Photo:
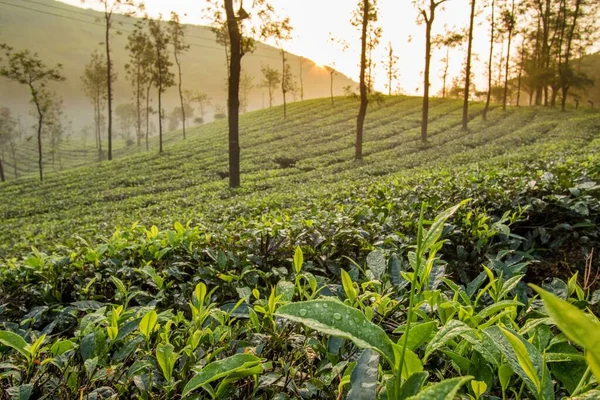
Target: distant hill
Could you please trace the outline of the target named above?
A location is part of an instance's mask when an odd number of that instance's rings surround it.
[[[39,54],[48,65],[63,64],[63,72],[68,80],[52,87],[64,98],[68,119],[72,120],[75,135],[84,126],[92,122],[92,109],[81,88],[80,78],[92,52],[97,49],[101,51],[104,32],[102,23],[97,19],[103,15],[95,11],[78,8],[53,0],[6,0],[0,4],[0,43],[6,43],[17,49],[28,49]],[[224,48],[215,42],[214,35],[206,26],[186,25],[190,50],[182,59],[185,88],[201,90],[210,96],[214,105],[226,106],[226,72]],[[117,15],[115,27],[122,34],[114,34],[112,41],[114,61],[118,79],[115,86],[115,104],[128,103],[131,98],[131,86],[125,79],[124,66],[129,59],[125,49],[128,33],[132,30],[135,19]],[[261,79],[261,65],[268,64],[275,68],[282,68],[278,49],[258,42],[256,51],[243,58],[243,70],[252,76],[254,85],[258,86]],[[305,99],[329,96],[329,73],[308,59],[303,65],[303,76]],[[0,106],[8,106],[23,117],[29,116],[28,94],[25,88],[0,78]],[[254,88],[249,95],[249,110],[259,109],[268,104],[268,95],[263,88]],[[178,105],[178,96],[175,87],[166,91],[164,108],[168,111]],[[334,79],[334,94],[341,95],[343,87],[354,84],[351,80],[339,73]],[[300,57],[291,54],[289,59],[297,83],[300,70]],[[275,104],[281,104],[281,93],[275,95]]]

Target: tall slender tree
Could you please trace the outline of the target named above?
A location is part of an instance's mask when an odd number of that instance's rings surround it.
[[[184,98],[182,86],[182,77],[181,58],[183,54],[191,47],[185,43],[185,27],[180,22],[178,14],[172,11],[169,23],[169,29],[171,44],[172,44],[174,57],[178,72],[178,91],[180,99],[181,109],[181,117],[183,134],[183,138],[186,139],[186,108],[184,104]]]
[[[512,40],[514,30],[516,25],[515,12],[515,0],[512,0],[512,4],[510,9],[504,9],[502,13],[501,18],[503,28],[506,32],[508,37],[507,50],[505,65],[504,85],[503,94],[503,108],[504,112],[506,109],[508,94],[508,83],[509,77],[510,59]]]
[[[158,20],[148,19],[149,25],[150,35],[155,56],[154,61],[154,67],[152,73],[154,84],[157,90],[159,129],[159,153],[163,153],[163,128],[162,124],[164,117],[164,111],[162,107],[162,95],[167,88],[175,85],[174,74],[169,70],[172,65],[168,53],[169,36],[167,31],[162,25],[161,16]]]
[[[430,66],[432,47],[432,37],[431,35],[437,8],[448,0],[428,0],[423,0],[423,2],[417,4],[419,15],[417,22],[421,23],[425,22],[425,34],[426,38],[425,49],[425,60],[423,94],[422,116],[421,127],[421,139],[424,144],[427,140],[429,104],[430,74]]]
[[[143,135],[142,124],[144,116],[144,110],[143,103],[146,98],[146,89],[152,78],[152,71],[154,59],[154,53],[149,36],[145,29],[143,21],[136,22],[134,31],[128,37],[128,43],[126,48],[129,52],[129,63],[125,65],[126,73],[133,89],[133,96],[136,109],[136,122],[135,127],[136,131],[137,145],[141,147],[141,142]]]
[[[227,27],[227,39],[230,60],[228,71],[228,100],[229,158],[229,186],[235,188],[240,186],[240,157],[239,134],[240,89],[241,61],[244,55],[254,50],[254,38],[259,37],[266,39],[264,33],[270,31],[269,25],[274,23],[274,8],[268,0],[254,0],[251,4],[250,13],[243,7],[242,0],[206,0],[209,4],[209,12],[213,12],[213,27]],[[253,23],[244,24],[251,19]]]
[[[443,35],[439,35],[434,38],[434,42],[436,46],[440,46],[445,47],[445,56],[442,60],[444,64],[443,68],[442,77],[442,98],[445,98],[447,93],[447,81],[450,62],[450,51],[454,48],[464,42],[465,36],[464,34],[457,31],[449,30]]]
[[[5,44],[0,44],[0,48],[4,53],[7,59],[7,65],[0,66],[0,75],[27,87],[30,95],[30,101],[34,106],[34,113],[37,118],[38,163],[40,181],[43,181],[43,164],[42,141],[42,135],[45,119],[53,101],[53,97],[47,88],[48,83],[55,81],[64,81],[65,79],[61,73],[62,66],[59,64],[52,68],[48,68],[36,53],[32,54],[28,50],[24,50],[15,52],[11,47]]]
[[[465,83],[463,105],[462,127],[463,131],[468,129],[468,117],[469,97],[471,74],[471,67],[472,49],[473,37],[475,14],[476,0],[471,0],[471,7],[469,27],[468,40],[467,54],[465,74]]]
[[[84,72],[81,78],[82,87],[85,94],[90,100],[94,109],[94,117],[95,137],[96,147],[98,151],[98,158],[100,162],[103,158],[102,139],[102,131],[104,119],[104,107],[107,94],[106,77],[106,62],[102,55],[98,52],[94,51],[89,62],[85,67]]]
[[[388,96],[392,96],[393,86],[393,82],[398,79],[399,75],[399,70],[397,65],[399,58],[394,52],[393,46],[390,40],[385,50],[387,56],[385,62],[386,74],[387,80],[386,87],[388,90]]]
[[[273,99],[274,93],[278,86],[282,81],[282,77],[280,72],[273,68],[268,65],[261,65],[261,71],[263,75],[263,80],[261,86],[267,88],[269,97],[269,108],[273,107]]]
[[[495,27],[496,20],[495,19],[495,11],[496,7],[495,0],[491,0],[490,9],[491,7],[490,26],[490,44],[489,48],[488,69],[488,89],[486,95],[486,101],[484,109],[482,115],[483,120],[486,121],[487,119],[487,113],[489,109],[491,97],[492,86],[493,60],[495,36],[496,32]]]
[[[333,86],[334,81],[334,77],[337,72],[335,68],[335,63],[334,61],[331,65],[325,66],[326,71],[329,73],[330,77],[330,94],[331,104],[333,107],[334,103]]]
[[[133,0],[82,0],[82,3],[97,3],[103,6],[103,15],[105,30],[105,35],[104,42],[106,55],[107,106],[108,130],[108,151],[107,156],[108,160],[112,160],[112,133],[113,123],[112,115],[113,109],[112,105],[114,96],[113,93],[113,84],[116,78],[116,75],[113,70],[113,63],[111,55],[111,31],[114,25],[114,16],[117,14],[123,14],[129,16],[134,15],[135,13],[144,9],[144,5]]]
[[[360,30],[361,43],[360,70],[359,86],[360,94],[360,103],[357,119],[355,151],[355,160],[362,160],[362,154],[364,126],[368,105],[367,69],[371,61],[368,57],[369,47],[369,32],[378,19],[377,0],[360,0],[357,8],[354,13],[352,24]]]
[[[284,119],[287,118],[287,94],[292,88],[290,87],[292,79],[291,76],[291,72],[287,58],[287,53],[285,49],[285,44],[292,38],[291,34],[293,29],[288,16],[282,19],[271,23],[266,26],[261,33],[261,38],[273,37],[280,51],[282,68],[281,71],[281,81],[280,79],[283,104]]]
[[[17,135],[17,120],[13,117],[10,109],[6,107],[2,107],[0,110],[0,181],[5,183],[6,179],[3,164],[5,151],[7,151],[9,147],[14,147],[14,142]]]

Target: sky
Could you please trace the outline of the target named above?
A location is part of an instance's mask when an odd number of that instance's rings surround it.
[[[270,0],[279,16],[289,16],[293,27],[293,38],[285,46],[286,50],[313,60],[322,65],[335,65],[336,69],[357,81],[359,74],[360,44],[360,32],[350,24],[353,11],[357,6],[358,0]],[[376,71],[375,86],[378,90],[385,91],[386,78],[383,65],[386,45],[390,42],[399,58],[398,65],[400,72],[399,80],[393,86],[399,86],[403,94],[420,94],[422,90],[424,60],[425,26],[416,24],[417,10],[410,0],[379,0],[379,24],[383,30],[382,41],[373,54],[377,64]],[[167,17],[173,10],[181,16],[181,22],[207,25],[209,20],[203,11],[205,2],[201,0],[144,0],[146,10],[150,16],[156,18],[160,14]],[[474,37],[474,69],[475,83],[479,91],[487,88],[486,63],[488,56],[489,26],[484,17],[488,10],[482,9]],[[443,8],[437,12],[434,27],[434,35],[457,28],[462,29],[468,25],[469,0],[449,0]],[[437,93],[442,85],[441,80],[442,58],[446,51],[436,50],[432,58],[432,80],[431,93]],[[463,65],[465,44],[462,49],[450,53],[450,77],[459,76]],[[330,36],[346,41],[349,47],[344,52],[340,45],[332,44]],[[81,0],[59,0],[72,5],[81,6]],[[93,0],[86,0],[85,7],[96,8]]]

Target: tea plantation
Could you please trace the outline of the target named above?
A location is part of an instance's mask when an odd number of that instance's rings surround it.
[[[227,188],[227,126],[224,120],[193,129],[185,141],[170,140],[163,155],[151,151],[49,174],[42,184],[32,175],[0,184],[0,399],[248,399],[600,399],[600,275],[597,254],[600,242],[600,113],[578,110],[563,112],[542,108],[495,108],[482,121],[483,104],[471,104],[469,131],[460,129],[461,101],[432,99],[429,142],[420,142],[420,98],[398,96],[370,106],[365,127],[364,160],[353,161],[356,99],[314,100],[290,104],[286,121],[279,107],[242,115],[242,189]]]

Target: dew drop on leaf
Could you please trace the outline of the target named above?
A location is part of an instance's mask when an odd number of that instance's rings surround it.
[[[342,316],[340,313],[334,313],[333,315],[334,319],[339,320],[341,320]]]
[[[300,315],[304,317],[305,316],[307,315],[307,310],[305,309],[300,309],[299,311]]]

